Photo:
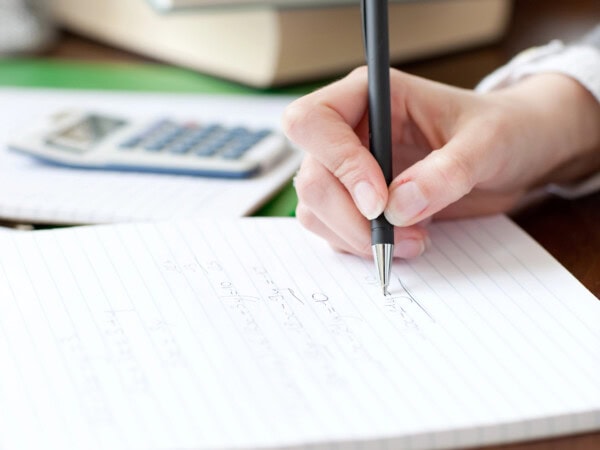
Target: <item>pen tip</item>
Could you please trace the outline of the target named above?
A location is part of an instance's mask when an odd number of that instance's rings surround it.
[[[388,288],[390,280],[392,260],[393,256],[393,244],[374,244],[372,247],[375,264],[383,296],[389,296]]]

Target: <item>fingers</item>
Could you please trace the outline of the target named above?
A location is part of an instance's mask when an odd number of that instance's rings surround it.
[[[526,154],[514,142],[516,117],[500,103],[459,89],[448,87],[392,71],[392,87],[394,161],[396,171],[407,166],[387,188],[380,168],[367,148],[367,75],[364,69],[354,71],[343,79],[295,102],[286,111],[283,124],[288,137],[309,154],[300,193],[299,213],[308,227],[330,241],[335,246],[354,253],[365,254],[370,252],[368,219],[375,218],[383,211],[389,221],[397,227],[419,229],[416,225],[431,217],[455,217],[501,211],[511,208],[523,189],[523,184],[514,183],[528,168]],[[402,241],[410,240],[409,236],[399,234]],[[469,195],[475,189],[481,196]],[[415,239],[423,241],[423,234]]]
[[[380,168],[371,154],[361,141],[355,130],[364,120],[367,109],[367,84],[366,71],[360,68],[343,79],[296,101],[287,108],[284,115],[283,126],[288,137],[315,159],[341,183],[352,198],[362,215],[369,219],[373,219],[381,214],[387,202],[388,190]]]
[[[370,248],[368,252],[357,252],[356,247],[347,242],[342,240],[339,236],[319,220],[310,210],[303,207],[303,205],[299,205],[296,212],[297,216],[305,228],[317,235],[326,240],[334,250],[345,253],[355,254],[367,258],[372,258],[372,252]],[[420,237],[413,236],[409,237],[404,236],[409,228],[395,228],[395,236],[394,257],[399,258],[408,259],[415,258],[423,254],[426,249],[430,246],[429,239],[425,230],[419,230]]]
[[[324,167],[312,157],[306,156],[303,162],[302,167],[295,179],[295,185],[301,207],[297,213],[300,222],[307,228],[314,228],[311,223],[313,219],[308,216],[308,210],[329,229],[335,230],[339,239],[353,246],[352,253],[364,254],[370,252],[370,228],[368,220],[358,212],[349,194],[337,179]]]
[[[311,156],[307,156],[295,180],[295,184],[298,194],[299,202],[296,214],[303,226],[326,240],[335,248],[339,250],[371,258],[370,226],[369,222],[357,209],[351,197],[343,186],[330,172]],[[396,242],[394,255],[403,258],[410,258],[418,256],[424,252],[427,242],[427,233],[423,228],[415,226],[396,230],[395,237]]]
[[[489,171],[489,167],[496,164],[495,158],[487,158],[488,150],[485,138],[478,139],[471,133],[463,133],[453,137],[442,149],[433,151],[423,159],[419,161],[399,175],[390,185],[389,200],[385,210],[385,216],[393,224],[397,226],[408,226],[416,223],[440,211],[470,193],[472,189],[476,186]]]

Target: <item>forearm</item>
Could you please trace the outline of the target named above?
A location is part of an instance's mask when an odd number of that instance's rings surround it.
[[[573,181],[600,170],[600,111],[600,25],[579,41],[567,46],[558,40],[544,46],[526,50],[482,81],[476,89],[480,92],[492,92],[491,96],[506,100],[513,116],[508,119],[513,126],[508,129],[518,132],[520,139],[516,142],[525,142],[532,164],[529,170],[536,175],[540,166],[546,169],[544,176],[535,179],[535,185],[550,182],[563,183]],[[519,130],[518,119],[527,124]],[[544,159],[535,161],[535,155],[540,156]]]
[[[495,91],[489,94],[505,105],[509,120],[515,125],[508,128],[516,135],[513,142],[531,155],[529,171],[538,177],[529,181],[533,186],[551,182],[561,183],[574,181],[600,170],[600,103],[578,82],[567,76],[556,74],[541,74],[528,77],[509,87]],[[545,174],[536,174],[537,167],[546,167]]]

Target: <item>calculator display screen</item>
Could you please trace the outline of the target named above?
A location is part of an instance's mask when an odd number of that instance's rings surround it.
[[[47,143],[55,147],[66,150],[82,153],[91,150],[95,145],[113,132],[126,124],[126,121],[110,117],[97,115],[87,115],[76,123],[53,134],[47,139]]]

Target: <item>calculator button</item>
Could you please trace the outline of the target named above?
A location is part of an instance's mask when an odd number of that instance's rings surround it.
[[[130,137],[124,141],[119,144],[119,148],[124,149],[133,149],[139,146],[146,141],[155,133],[161,128],[165,126],[170,123],[166,119],[162,119],[153,123],[141,132],[135,135]]]
[[[271,130],[265,129],[258,131],[253,134],[254,143],[256,143],[263,139],[271,134]]]
[[[233,136],[243,136],[251,133],[250,132],[248,129],[247,129],[243,127],[234,127],[236,128],[232,128],[229,133],[230,134]]]
[[[235,160],[233,159],[238,159],[244,154],[246,149],[239,151],[239,150],[235,148],[231,148],[224,152],[219,155],[221,158],[226,159]]]
[[[246,142],[250,145],[254,145],[256,144],[271,134],[271,131],[267,130],[263,131],[261,131],[253,133],[247,137]]]
[[[222,152],[222,156],[227,159],[236,159],[243,155],[246,151],[252,147],[253,143],[246,135],[243,138],[235,140],[228,145],[226,149]]]
[[[191,143],[197,144],[199,143],[214,133],[220,131],[220,126],[212,125],[207,127],[197,130],[190,135],[189,139]]]
[[[241,154],[244,153],[249,150],[254,146],[254,141],[245,140],[243,141],[238,143],[234,146],[231,149],[232,152]]]
[[[218,142],[216,146],[215,143],[209,143],[211,144],[204,145],[197,148],[194,153],[198,156],[203,157],[209,157],[214,155],[218,152],[221,147],[222,146],[218,144]]]
[[[247,135],[243,141],[243,143],[247,146],[246,149],[248,149],[259,142],[266,137],[271,134],[271,130],[263,130]]]
[[[164,142],[158,141],[153,141],[144,145],[144,149],[148,151],[158,151],[162,150],[165,146]]]
[[[168,120],[160,120],[153,123],[146,128],[141,134],[145,136],[146,138],[154,136],[158,133],[164,132],[166,130],[176,125]]]
[[[153,136],[149,141],[145,143],[144,148],[149,151],[158,151],[162,150],[169,145],[175,141],[176,139],[187,131],[186,127],[173,126],[169,126],[167,129],[161,132],[157,136]]]
[[[221,143],[215,140],[216,141],[211,141],[203,143],[199,145],[194,148],[194,153],[204,156],[208,155],[212,155],[219,151],[222,147]]]
[[[165,144],[167,144],[172,142],[184,134],[187,130],[186,128],[182,127],[178,127],[171,129],[163,134],[160,138],[159,141]]]
[[[195,146],[196,145],[192,142],[185,141],[181,141],[174,144],[168,148],[168,151],[175,154],[184,154],[189,152],[191,148]]]
[[[124,141],[119,144],[119,148],[127,150],[128,149],[132,149],[136,147],[142,142],[143,138],[142,136],[135,136],[133,137],[128,139]]]
[[[212,136],[207,140],[197,145],[194,152],[198,156],[206,157],[209,156],[214,156],[226,146],[231,139],[231,137],[228,132],[215,132],[216,136]]]

